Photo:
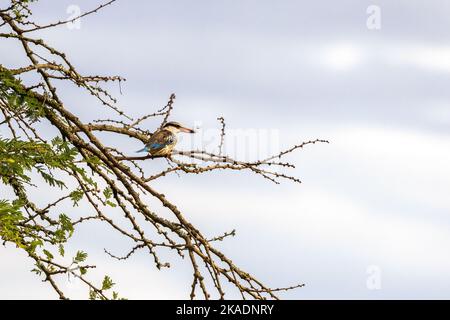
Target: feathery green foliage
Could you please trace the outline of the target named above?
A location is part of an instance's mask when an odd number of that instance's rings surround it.
[[[29,135],[16,134],[11,123],[18,120],[29,125],[42,121],[46,111],[46,106],[35,98],[32,91],[27,91],[22,82],[13,75],[11,71],[0,65],[0,102],[8,114],[3,114],[5,118],[0,124],[0,182],[13,190],[16,197],[14,200],[0,198],[0,239],[6,243],[11,243],[27,252],[36,262],[35,267],[32,271],[39,275],[56,273],[55,268],[44,266],[44,261],[51,262],[55,261],[57,255],[65,257],[65,243],[73,235],[74,229],[72,221],[66,214],[62,213],[55,219],[48,214],[49,208],[39,209],[28,199],[27,188],[36,188],[36,174],[42,178],[42,182],[51,187],[61,190],[68,190],[67,179],[59,178],[69,172],[75,172],[83,180],[86,185],[97,186],[79,163],[80,156],[77,149],[59,136],[55,136],[51,141],[45,141],[37,137],[33,138]],[[57,272],[72,273],[78,272],[78,276],[83,276],[87,273],[89,268],[83,265],[89,255],[80,250],[72,259],[72,265]],[[102,292],[111,289],[114,284],[109,277],[105,277],[102,283],[101,289],[90,288],[90,298],[106,299]],[[68,196],[73,202],[74,207],[84,197],[84,191],[78,188],[71,191]],[[13,135],[6,137],[2,135],[2,127],[8,126]],[[109,200],[112,191],[105,190],[105,200],[111,207],[115,204]],[[113,292],[113,298],[117,298],[117,293]],[[95,158],[90,162],[95,165]]]

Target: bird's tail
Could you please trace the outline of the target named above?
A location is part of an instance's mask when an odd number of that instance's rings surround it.
[[[137,153],[148,152],[148,148],[146,147],[143,148],[143,149],[136,151]]]

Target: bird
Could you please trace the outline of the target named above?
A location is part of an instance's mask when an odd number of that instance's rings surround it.
[[[190,129],[181,125],[180,123],[172,121],[165,124],[158,130],[152,134],[148,142],[143,149],[136,151],[139,152],[146,152],[153,156],[169,156],[173,150],[177,142],[177,134],[180,132],[191,133],[191,134],[196,132],[192,129]]]

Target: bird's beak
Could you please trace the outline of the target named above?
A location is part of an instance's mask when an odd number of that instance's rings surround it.
[[[180,131],[182,132],[189,133],[194,133],[196,132],[192,129],[184,127],[180,127]]]

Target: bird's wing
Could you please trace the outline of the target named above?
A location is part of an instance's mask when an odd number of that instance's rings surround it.
[[[162,149],[169,145],[173,144],[176,142],[176,138],[174,134],[171,132],[167,130],[160,130],[153,134],[150,139],[146,146],[146,148],[150,151],[157,151]]]

